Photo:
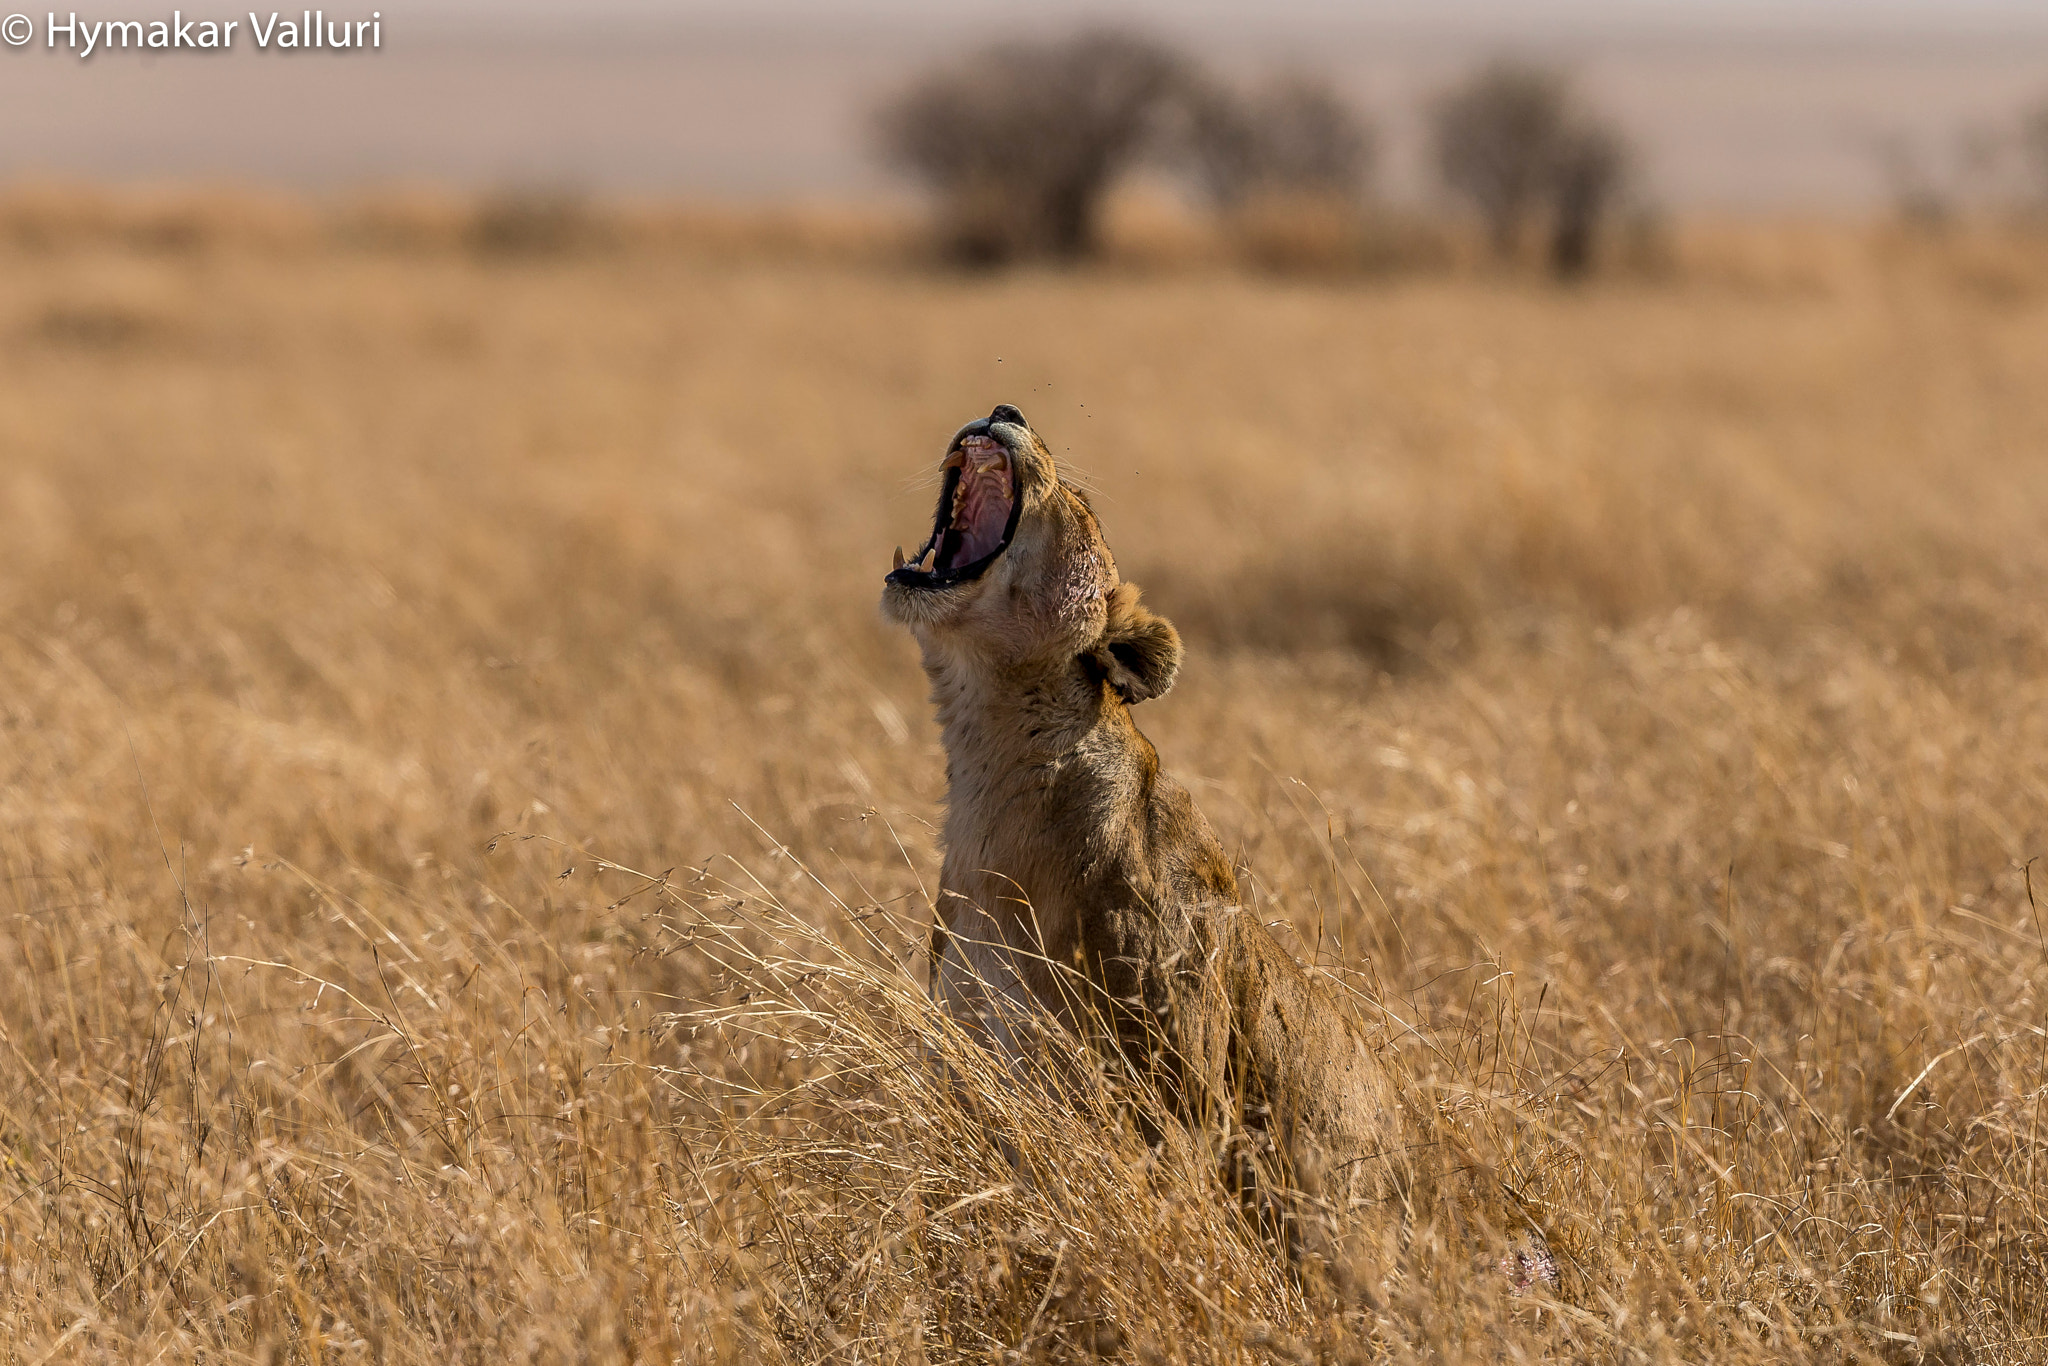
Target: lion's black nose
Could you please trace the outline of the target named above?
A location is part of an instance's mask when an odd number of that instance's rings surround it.
[[[993,410],[988,420],[991,424],[996,423],[1009,423],[1021,426],[1029,426],[1019,408],[1008,404],[999,404]]]

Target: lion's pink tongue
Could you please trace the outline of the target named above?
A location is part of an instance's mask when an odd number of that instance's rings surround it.
[[[1011,499],[1008,460],[999,455],[987,463],[971,460],[962,472],[955,496],[954,525],[963,533],[960,547],[952,558],[955,565],[972,564],[993,553],[1000,545],[1008,524]]]

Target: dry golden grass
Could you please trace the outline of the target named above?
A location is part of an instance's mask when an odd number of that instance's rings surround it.
[[[378,250],[276,234],[13,234],[0,259],[0,1361],[1252,1360],[2025,1361],[2048,1357],[2048,908],[2031,908],[2023,864],[2048,846],[2048,316],[2038,258],[1826,233],[1717,238],[1712,270],[1567,294],[1485,278],[1295,284],[1195,270],[944,278],[893,266],[639,248],[502,256]],[[1121,565],[1189,637],[1183,682],[1139,717],[1240,858],[1263,916],[1293,925],[1300,953],[1378,982],[1441,1153],[1497,1171],[1561,1253],[1560,1295],[1509,1298],[1478,1228],[1447,1198],[1363,1212],[1339,1310],[1312,1296],[1229,1211],[1195,1138],[1147,1152],[1107,1079],[1010,1082],[932,1016],[916,987],[942,770],[911,648],[874,610],[890,547],[917,535],[943,437],[997,401],[1015,401],[1090,480]]]

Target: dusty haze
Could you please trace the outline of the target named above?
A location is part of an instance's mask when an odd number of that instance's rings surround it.
[[[864,114],[913,69],[990,38],[1118,17],[1154,28],[1231,69],[1307,63],[1328,69],[1387,129],[1386,192],[1399,199],[1425,193],[1414,112],[1418,100],[1473,62],[1503,51],[1570,61],[1639,141],[1658,197],[1675,208],[1857,208],[1882,200],[1890,190],[1874,145],[1901,138],[1935,173],[1946,174],[1963,139],[1994,143],[2023,107],[2048,95],[2048,17],[2023,4],[1706,6],[1671,3],[1547,5],[1230,5],[1024,8],[898,3],[850,15],[832,6],[609,5],[492,7],[445,3],[384,8],[385,50],[363,55],[102,56],[86,62],[38,47],[0,52],[0,107],[11,135],[0,150],[0,175],[147,180],[198,178],[325,187],[409,179],[750,198],[864,198],[903,191],[868,154]],[[2013,170],[1992,166],[1976,176],[1987,184]]]

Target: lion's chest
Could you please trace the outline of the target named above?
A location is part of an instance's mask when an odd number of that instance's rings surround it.
[[[995,782],[968,765],[955,772],[945,830],[946,857],[941,879],[941,917],[950,935],[970,942],[969,952],[987,955],[995,945],[1027,960],[1016,969],[1032,995],[1044,1003],[1057,995],[1054,964],[1074,967],[1090,923],[1100,917],[1105,896],[1113,899],[1131,855],[1117,836],[1129,823],[1115,808],[1113,784],[1071,765],[1041,764],[1013,768]]]
[[[949,833],[947,855],[941,877],[942,914],[950,931],[961,935],[972,927],[975,938],[985,938],[1059,962],[1070,961],[1077,939],[1077,927],[1083,911],[1080,878],[1080,850],[1064,846],[1056,837],[1033,841],[1005,837],[1004,833],[976,831],[956,839]]]

